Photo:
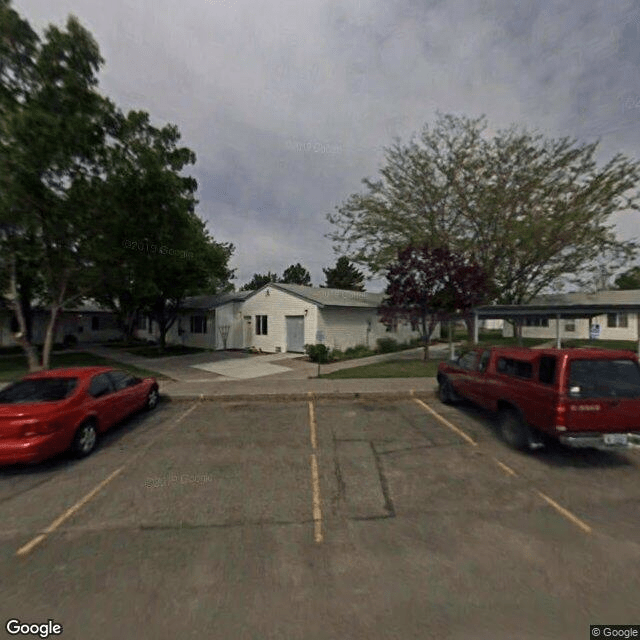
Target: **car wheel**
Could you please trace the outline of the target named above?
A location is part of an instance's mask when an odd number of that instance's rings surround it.
[[[528,448],[532,439],[532,435],[528,426],[517,412],[513,410],[504,410],[500,416],[500,429],[502,437],[506,443],[515,449],[520,450]]]
[[[75,456],[81,458],[88,456],[95,448],[97,443],[97,432],[96,425],[94,421],[89,420],[82,424],[77,430],[73,440],[72,449]]]
[[[445,404],[453,404],[456,398],[455,393],[450,382],[447,378],[444,378],[439,386],[438,393],[440,401]]]
[[[147,399],[145,405],[146,410],[153,410],[157,405],[159,401],[159,397],[158,388],[153,387],[148,391]]]

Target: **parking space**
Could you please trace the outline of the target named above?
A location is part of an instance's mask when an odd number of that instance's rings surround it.
[[[311,398],[307,403],[165,403],[156,413],[134,417],[107,436],[96,454],[81,462],[64,458],[33,468],[0,470],[0,544],[4,619],[59,622],[69,638],[371,638],[586,638],[590,623],[637,623],[640,549],[640,455],[568,451],[558,447],[532,456],[509,451],[495,434],[490,417],[470,407],[446,407],[434,400],[341,401]]]

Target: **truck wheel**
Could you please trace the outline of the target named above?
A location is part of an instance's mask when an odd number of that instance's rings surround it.
[[[447,378],[444,378],[439,385],[438,393],[440,401],[445,404],[453,404],[455,401],[455,392],[454,392],[450,382]]]
[[[500,415],[500,429],[502,437],[506,443],[515,449],[519,450],[528,449],[531,441],[531,432],[528,426],[517,412],[513,410],[503,410]]]

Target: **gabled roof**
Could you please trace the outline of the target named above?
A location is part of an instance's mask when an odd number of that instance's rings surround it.
[[[353,291],[329,288],[311,287],[303,285],[276,283],[271,282],[267,284],[255,291],[249,292],[253,295],[267,288],[274,288],[290,294],[316,305],[321,308],[328,307],[335,307],[368,308],[374,309],[378,307],[385,295],[383,294]]]
[[[240,291],[238,292],[231,292],[214,295],[208,295],[194,296],[186,298],[182,306],[183,309],[200,309],[209,310],[230,302],[238,301],[242,301],[255,292],[251,291]]]

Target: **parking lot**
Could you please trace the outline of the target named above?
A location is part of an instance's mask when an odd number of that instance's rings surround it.
[[[433,398],[339,401],[309,397],[309,401],[256,403],[162,403],[155,413],[134,417],[105,436],[97,453],[80,462],[63,457],[31,468],[0,469],[0,528],[2,627],[11,618],[35,624],[51,619],[63,626],[62,638],[139,638],[408,639],[412,638],[497,639],[589,638],[589,624],[639,624],[640,615],[640,452],[569,451],[558,446],[530,455],[509,450],[499,439],[490,416],[470,407],[446,407]]]

